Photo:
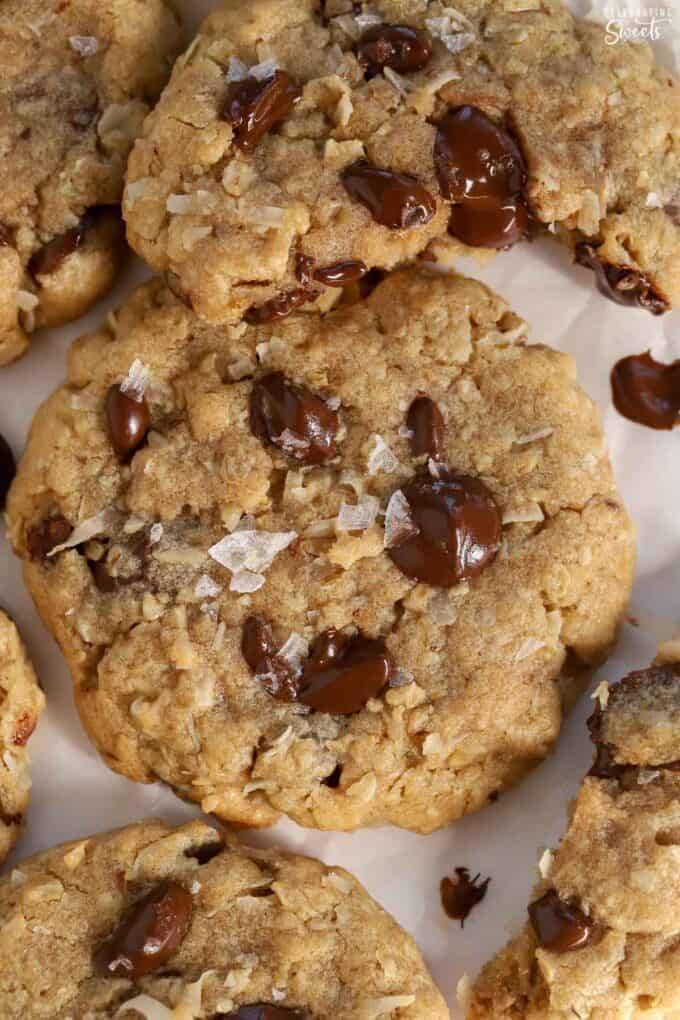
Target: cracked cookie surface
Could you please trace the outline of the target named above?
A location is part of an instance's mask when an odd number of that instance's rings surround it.
[[[31,784],[27,746],[44,706],[44,697],[15,625],[7,615],[0,611],[0,862],[8,855],[19,837],[28,803]]]
[[[4,0],[0,8],[0,162],[4,183],[0,198],[0,366],[23,354],[34,328],[57,325],[77,318],[112,285],[123,252],[124,236],[119,207],[125,166],[132,143],[151,105],[167,80],[180,41],[178,20],[165,0],[114,0],[105,4],[90,0],[60,3],[55,0]]]
[[[449,1013],[412,939],[374,902],[353,875],[315,860],[274,850],[252,849],[198,821],[174,829],[157,820],[65,844],[31,857],[0,881],[0,1009],[5,1020],[67,1020],[72,1017],[183,1020],[217,1016],[237,1020],[391,1020],[448,1020]],[[256,1004],[270,1004],[270,1012],[255,1012]],[[129,921],[138,921],[134,935],[129,934]],[[145,946],[144,962],[134,947]]]
[[[388,269],[425,251],[444,261],[474,246],[503,248],[542,225],[561,235],[575,249],[579,262],[595,269],[599,288],[620,303],[641,305],[657,313],[676,303],[680,294],[678,205],[680,190],[680,87],[644,45],[607,45],[605,27],[574,17],[560,1],[464,0],[451,8],[438,0],[325,0],[235,0],[211,15],[175,72],[130,158],[124,206],[130,244],[209,322],[235,321],[245,313],[272,314],[271,300],[313,302],[336,278],[378,267]]]
[[[680,1003],[680,954],[678,947],[680,892],[677,875],[677,855],[680,836],[680,664],[661,655],[655,665],[598,690],[599,705],[589,725],[597,747],[597,757],[572,806],[569,829],[554,853],[548,851],[539,864],[542,877],[529,910],[531,922],[482,972],[472,990],[467,1020],[638,1020],[652,1016],[672,1016]]]
[[[573,359],[550,348],[525,344],[526,325],[482,284],[459,277],[409,270],[392,274],[366,298],[317,318],[300,313],[273,325],[214,328],[196,317],[157,280],[139,289],[103,331],[76,342],[70,354],[68,382],[39,409],[9,500],[10,533],[33,597],[69,661],[81,720],[109,765],[136,781],[163,780],[222,819],[267,826],[283,812],[304,825],[335,830],[388,822],[425,833],[483,805],[548,753],[591,665],[605,655],[628,597],[634,562],[633,531],[615,490],[598,412],[577,384]],[[449,547],[430,534],[445,520]]]

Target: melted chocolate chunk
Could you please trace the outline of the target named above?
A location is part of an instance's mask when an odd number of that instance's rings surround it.
[[[221,853],[224,848],[224,841],[220,839],[203,845],[191,848],[185,851],[185,856],[192,858],[198,861],[199,865],[204,865],[208,863]]]
[[[541,946],[552,952],[561,953],[584,947],[592,939],[593,925],[589,918],[577,907],[561,899],[555,890],[551,890],[529,906],[528,911],[531,923]]]
[[[668,308],[668,304],[654,289],[651,283],[644,274],[634,269],[614,265],[599,258],[595,249],[592,245],[584,243],[576,247],[575,256],[577,263],[595,271],[597,287],[602,294],[619,304],[630,306],[638,305],[656,315],[663,314]]]
[[[65,260],[82,246],[88,234],[96,224],[100,216],[106,214],[108,207],[99,207],[88,210],[83,216],[77,226],[54,238],[33,254],[28,264],[28,270],[34,277],[50,275],[56,272]]]
[[[136,980],[155,971],[169,960],[179,949],[189,930],[193,908],[192,895],[180,885],[171,881],[162,884],[134,906],[122,921],[109,939],[95,954],[95,963],[98,971],[104,975]]]
[[[265,620],[257,616],[250,616],[244,622],[242,630],[241,648],[243,656],[255,676],[269,695],[280,701],[289,702],[296,701],[298,696],[298,681],[290,664],[278,656],[272,628]]]
[[[455,870],[456,879],[443,878],[440,884],[440,893],[442,906],[447,916],[454,920],[459,920],[463,929],[465,921],[474,907],[484,899],[491,879],[487,878],[480,882],[480,873],[471,878],[469,869],[458,866]]]
[[[658,362],[647,352],[623,358],[616,363],[611,374],[611,386],[614,405],[621,415],[637,423],[659,430],[670,430],[680,423],[680,359],[668,365]]]
[[[118,588],[118,580],[109,573],[105,560],[98,561],[89,561],[89,568],[97,588],[101,593],[106,594],[115,592]]]
[[[324,400],[305,387],[291,383],[281,372],[275,372],[260,378],[253,386],[250,402],[250,429],[260,440],[270,442],[293,459],[305,464],[320,464],[332,459],[336,452],[336,440],[340,425],[338,414],[330,408]]]
[[[235,1012],[223,1015],[225,1020],[311,1020],[309,1014],[279,1006],[267,1004],[256,1004],[239,1007]]]
[[[426,66],[432,55],[432,39],[428,32],[407,26],[399,25],[378,25],[365,31],[360,39],[357,50],[359,62],[366,68],[368,76],[376,76],[387,66],[400,73],[405,73],[420,70]]]
[[[377,223],[395,230],[421,226],[429,222],[435,214],[437,206],[434,197],[412,176],[377,167],[366,160],[359,160],[345,169],[342,174],[342,181],[349,195],[368,209]]]
[[[223,114],[225,120],[231,123],[234,131],[234,145],[246,154],[252,152],[270,130],[288,117],[301,97],[301,88],[286,72],[278,70],[272,77],[261,81],[251,76],[240,82],[233,82],[229,87]]]
[[[16,473],[16,463],[11,448],[2,435],[0,435],[0,512],[5,509],[8,491]]]
[[[407,413],[406,426],[412,433],[411,442],[411,450],[414,457],[426,455],[437,461],[443,460],[444,442],[444,421],[440,409],[432,399],[426,396],[417,397],[411,404]]]
[[[388,685],[394,666],[383,639],[371,639],[359,633],[351,636],[330,628],[321,634],[314,643],[302,674],[299,701],[318,711],[338,715],[348,715],[361,711],[369,699],[378,695]]]
[[[364,262],[356,260],[345,260],[315,270],[313,276],[314,281],[329,287],[342,287],[362,279],[368,272],[368,268]]]
[[[53,548],[66,542],[72,533],[73,529],[69,522],[62,516],[57,516],[45,520],[42,524],[33,528],[27,533],[26,540],[27,549],[31,558],[37,560],[45,560]]]
[[[113,385],[108,392],[106,400],[106,415],[110,440],[115,452],[122,461],[128,460],[144,442],[150,426],[150,413],[148,404],[145,398],[138,401],[124,393],[119,385]]]
[[[299,254],[296,256],[295,269],[295,276],[304,287],[309,287],[313,280],[313,275],[315,264],[315,259],[309,255]]]
[[[247,311],[245,315],[246,322],[252,325],[266,324],[286,318],[302,305],[316,299],[316,293],[307,289],[299,289],[281,294],[259,306],[254,306]]]
[[[342,767],[337,764],[332,773],[322,780],[323,785],[331,789],[337,789],[340,784],[342,773]]]
[[[453,205],[448,231],[469,245],[506,249],[526,235],[530,217],[522,194],[526,179],[526,166],[519,145],[510,133],[492,120],[481,110],[472,106],[462,106],[447,113],[439,125],[435,143],[435,166],[442,193]]]
[[[401,489],[411,509],[411,519],[418,531],[414,535],[406,532],[402,540],[388,550],[393,562],[406,576],[439,587],[450,587],[462,580],[477,576],[495,558],[501,539],[501,514],[488,489],[479,479],[449,471],[442,471],[437,479],[419,474]]]

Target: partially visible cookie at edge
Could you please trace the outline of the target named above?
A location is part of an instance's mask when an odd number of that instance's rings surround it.
[[[574,17],[562,0],[526,3],[468,0],[450,7],[439,0],[233,0],[212,13],[176,70],[130,157],[124,206],[130,243],[204,319],[216,323],[284,315],[376,267],[390,269],[425,252],[446,262],[472,249],[488,253],[547,227],[570,244],[579,262],[595,270],[598,287],[614,300],[660,313],[677,302],[680,291],[680,87],[671,73],[655,62],[651,47],[635,44],[608,45],[605,25]]]
[[[483,969],[475,985],[465,996],[468,1020],[582,1020],[640,1020],[648,1016],[672,1016],[680,1001],[680,887],[677,864],[680,829],[680,661],[670,662],[660,649],[659,662],[598,691],[599,704],[589,724],[596,747],[596,759],[573,804],[568,831],[554,852],[547,851],[540,863],[541,880],[534,893],[525,930]]]
[[[70,354],[68,380],[39,410],[8,502],[11,540],[25,563],[25,579],[45,621],[66,654],[84,726],[110,766],[136,781],[162,780],[212,814],[244,825],[269,825],[284,813],[305,826],[344,830],[388,822],[426,833],[486,804],[550,752],[565,714],[608,649],[628,599],[635,559],[633,530],[616,491],[597,408],[578,386],[571,357],[526,341],[526,326],[499,297],[474,280],[407,269],[389,276],[365,299],[318,317],[300,314],[267,326],[207,327],[157,280],[139,289],[100,332],[76,342]]]
[[[0,1012],[5,1020],[67,1020],[72,1017],[185,1020],[213,1017],[235,1020],[397,1020],[449,1020],[449,1012],[414,942],[347,871],[281,851],[253,849],[199,821],[174,829],[159,821],[150,820],[112,832],[99,834],[44,851],[19,864],[10,877],[0,878]]]
[[[0,7],[0,166],[3,182],[0,198],[0,366],[23,354],[34,329],[62,324],[78,317],[112,286],[125,247],[120,211],[124,172],[129,151],[147,113],[167,80],[180,43],[179,23],[167,0],[74,0],[62,4],[40,0],[5,0]]]
[[[0,861],[4,860],[19,838],[29,800],[30,781],[27,745],[44,707],[45,700],[15,625],[7,615],[0,610]]]

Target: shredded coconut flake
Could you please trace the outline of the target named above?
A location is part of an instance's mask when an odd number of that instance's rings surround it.
[[[361,496],[355,506],[343,502],[340,509],[337,520],[338,530],[342,532],[361,531],[367,530],[373,526],[376,520],[379,508],[379,501],[377,497],[365,494]]]
[[[47,555],[51,557],[63,551],[77,546],[105,532],[115,522],[116,514],[112,508],[107,508],[98,514],[80,523],[74,530],[66,541],[56,546]]]
[[[660,771],[652,769],[639,769],[637,776],[637,783],[640,785],[646,785],[652,782],[660,776]]]
[[[609,685],[604,681],[600,683],[591,696],[591,699],[598,702],[601,709],[604,710],[607,706],[609,698]]]
[[[516,652],[514,658],[515,661],[521,661],[531,656],[544,647],[546,643],[544,641],[534,637],[528,637]]]
[[[406,96],[409,92],[413,90],[413,83],[408,79],[400,75],[395,71],[393,69],[386,66],[383,70],[384,77],[392,84],[396,91],[403,96]]]
[[[379,433],[373,436],[374,442],[374,447],[369,456],[368,461],[368,471],[369,475],[374,476],[380,473],[384,473],[389,474],[394,472],[399,465],[398,460],[383,438]]]
[[[540,858],[538,864],[539,875],[544,879],[548,879],[551,873],[554,861],[554,854],[550,849],[546,849]]]
[[[148,367],[137,358],[132,363],[125,378],[121,381],[120,388],[122,393],[139,403],[143,400],[150,381],[150,371]]]
[[[35,310],[39,303],[39,298],[30,291],[22,290],[17,291],[17,305],[20,310],[24,312],[29,313]]]
[[[229,62],[227,74],[227,78],[229,82],[239,82],[245,80],[249,75],[249,71],[248,66],[236,57],[232,56]]]
[[[369,1000],[366,1011],[362,1014],[368,1020],[374,1020],[387,1014],[391,1014],[394,1010],[408,1007],[412,1005],[416,1000],[414,995],[393,995]]]
[[[536,503],[529,505],[526,509],[518,510],[508,510],[503,512],[502,519],[502,523],[504,526],[516,523],[541,523],[544,519],[544,514],[540,506]]]
[[[515,441],[515,445],[525,445],[550,437],[554,432],[554,427],[546,427],[546,428],[534,431],[518,437]]]
[[[426,19],[426,27],[435,38],[439,39],[452,54],[457,54],[472,44],[475,40],[475,35],[472,24],[464,15],[454,9],[445,7],[441,17]]]
[[[135,1010],[147,1020],[173,1020],[173,1013],[169,1008],[157,1000],[145,994],[142,994],[122,1003],[122,1004],[113,1016],[117,1017],[125,1012],[129,1012]]]
[[[72,49],[82,57],[87,57],[95,55],[98,51],[99,45],[97,38],[90,36],[82,36],[76,35],[69,38],[69,43]]]
[[[161,539],[163,535],[164,531],[163,525],[160,523],[155,523],[150,530],[150,540],[152,544],[157,544]]]
[[[362,32],[372,27],[382,24],[384,19],[381,14],[376,11],[372,11],[368,10],[361,14],[355,16],[355,23]]]
[[[412,519],[410,506],[401,490],[397,490],[392,495],[388,503],[385,517],[384,548],[388,549],[401,544],[407,539],[418,534],[418,529]]]
[[[273,58],[269,58],[250,68],[249,75],[260,81],[264,81],[272,77],[277,72],[277,63]]]
[[[457,1002],[464,1014],[466,1014],[472,1002],[472,986],[470,978],[467,974],[463,974],[457,984],[456,992]]]
[[[354,41],[358,40],[361,33],[361,31],[354,16],[350,15],[341,15],[333,19],[334,23],[344,31],[348,37]]]
[[[230,591],[240,594],[250,594],[262,588],[265,582],[265,578],[263,574],[246,570],[242,570],[236,572],[233,576],[230,585]]]
[[[411,685],[414,681],[413,675],[409,672],[400,668],[396,668],[392,674],[388,686],[391,688],[399,688]]]
[[[646,198],[646,206],[649,208],[663,208],[663,203],[658,194],[654,192],[649,192]]]
[[[200,598],[208,598],[215,597],[221,593],[224,588],[218,584],[207,574],[202,574],[195,586],[195,595]]]

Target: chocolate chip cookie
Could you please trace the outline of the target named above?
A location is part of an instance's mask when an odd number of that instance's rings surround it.
[[[678,301],[680,293],[680,87],[668,71],[655,64],[649,47],[624,43],[607,46],[605,26],[575,18],[559,0],[468,0],[450,7],[439,0],[233,0],[211,15],[176,71],[131,155],[124,205],[130,243],[202,317],[213,323],[237,321],[244,313],[260,321],[282,316],[377,268],[389,269],[424,252],[443,261],[471,249],[503,249],[542,229],[556,233],[572,247],[579,262],[595,269],[598,285],[613,300],[659,313]]]
[[[413,940],[375,903],[352,875],[318,861],[278,851],[252,849],[198,821],[174,829],[157,820],[56,847],[26,860],[0,882],[0,1012],[5,1020],[66,1020],[77,1017],[159,1020],[195,1020],[206,1017],[236,1020],[390,1020],[449,1020],[449,1011],[433,983]]]
[[[0,861],[4,860],[18,839],[29,800],[30,782],[27,746],[44,706],[44,697],[40,689],[33,669],[14,624],[8,616],[0,610]]]
[[[139,289],[106,327],[72,347],[67,383],[39,410],[8,502],[11,536],[39,611],[67,654],[82,722],[109,764],[133,780],[165,782],[219,818],[265,826],[284,813],[303,825],[340,830],[386,821],[425,833],[481,806],[547,754],[591,664],[605,655],[628,597],[634,561],[633,530],[616,494],[598,413],[576,383],[574,363],[563,353],[525,343],[526,325],[481,283],[409,269],[389,276],[365,299],[341,305],[323,317],[298,314],[272,324],[209,327],[157,280]]]
[[[589,725],[598,753],[572,807],[569,829],[554,853],[547,851],[540,863],[541,879],[529,908],[529,921],[523,932],[484,968],[468,1000],[468,1020],[593,1020],[672,1016],[680,999],[680,888],[676,858],[680,841],[680,667],[677,642],[668,661],[663,651],[655,665],[598,691],[599,701]]]
[[[125,164],[132,144],[151,105],[165,83],[179,45],[179,25],[166,0],[113,0],[104,4],[91,0],[62,2],[39,0],[4,0],[0,8],[0,166],[3,184],[0,193],[0,366],[23,354],[34,328],[62,324],[79,316],[112,285],[123,249],[123,229],[119,208]]]

